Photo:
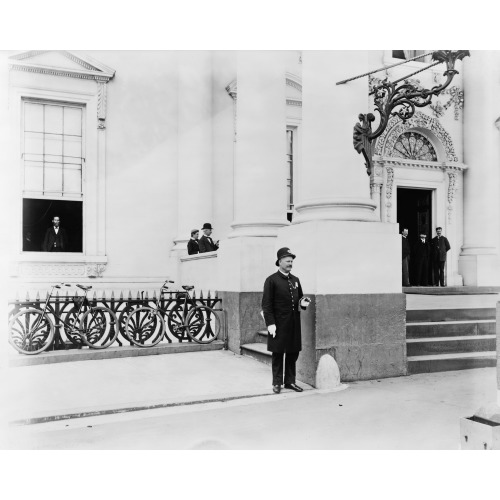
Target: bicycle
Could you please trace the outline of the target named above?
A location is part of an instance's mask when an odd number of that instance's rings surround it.
[[[87,294],[92,286],[75,285],[84,291],[84,296],[75,295],[73,299],[75,306],[66,316],[64,322],[61,316],[48,308],[49,301],[55,288],[59,289],[63,286],[71,286],[70,284],[63,283],[53,285],[42,309],[30,308],[24,309],[15,314],[9,322],[9,342],[19,353],[33,355],[48,350],[54,340],[56,329],[63,328],[66,335],[73,343],[83,345],[97,349],[104,349],[114,342],[118,334],[116,316],[112,310],[103,306],[92,306],[87,298]],[[49,311],[53,314],[57,321],[56,326],[48,315]]]
[[[169,331],[183,339],[185,333],[189,339],[200,344],[209,344],[219,337],[221,322],[216,310],[204,305],[197,305],[195,300],[190,293],[194,286],[182,286],[183,291],[176,291],[176,303],[170,310],[164,309],[159,305],[163,293],[169,292],[167,283],[175,283],[167,279],[160,289],[160,300],[155,301],[154,306],[145,306],[134,309],[127,316],[125,323],[125,335],[133,344],[139,347],[151,347],[157,345],[163,338],[166,332],[166,326],[164,318],[166,315]]]

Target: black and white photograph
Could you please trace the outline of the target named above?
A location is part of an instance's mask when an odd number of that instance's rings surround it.
[[[373,31],[358,40],[355,25],[333,44],[292,39],[260,43],[218,42],[199,36],[189,43],[118,44],[36,38],[4,40],[1,55],[3,230],[2,246],[4,315],[2,333],[2,450],[30,455],[33,451],[127,451],[129,467],[139,451],[162,451],[173,462],[181,450],[201,461],[208,456],[214,472],[220,457],[234,462],[241,452],[258,452],[241,481],[272,475],[272,460],[287,461],[284,452],[293,451],[293,462],[279,471],[285,483],[300,475],[306,452],[331,452],[340,465],[366,459],[366,452],[451,452],[456,461],[482,450],[486,469],[500,444],[500,56],[495,46],[457,50],[417,49],[426,46],[474,46],[469,36],[463,41],[426,37],[423,17],[411,13],[411,37],[398,32],[373,44],[377,31],[390,29],[379,19],[373,19]],[[222,27],[246,15],[235,7],[218,20]],[[418,462],[409,461],[404,489],[425,476],[411,473]],[[106,23],[96,23],[95,38]]]

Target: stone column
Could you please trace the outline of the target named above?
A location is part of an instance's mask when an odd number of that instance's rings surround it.
[[[500,115],[500,59],[498,51],[471,51],[471,57],[464,58],[464,162],[469,167],[464,173],[464,243],[459,260],[459,271],[464,279],[464,285],[478,286],[500,285],[500,261],[498,252],[500,219],[500,134],[494,124]]]
[[[296,256],[294,270],[301,281],[304,293],[312,297],[314,309],[303,315],[303,349],[298,364],[299,379],[314,384],[319,359],[327,353],[336,360],[343,381],[402,375],[406,373],[405,317],[405,299],[401,291],[401,243],[397,224],[381,223],[377,203],[370,198],[370,178],[367,174],[363,157],[353,149],[353,129],[359,114],[369,111],[368,83],[365,77],[337,87],[336,82],[369,71],[367,51],[303,51],[302,159],[297,181],[297,215],[290,226],[280,230],[276,247],[288,246]],[[382,181],[383,171],[378,167],[375,183]],[[379,199],[379,189],[374,186],[373,197]]]
[[[286,216],[286,127],[285,54],[281,51],[242,51],[238,53],[237,70],[237,106],[236,111],[237,129],[234,171],[234,219],[231,232],[225,240],[221,241],[218,256],[218,289],[228,312],[229,348],[239,354],[241,345],[256,342],[257,331],[265,327],[259,314],[264,279],[276,270],[274,263],[276,256],[276,237],[278,229],[288,224]]]
[[[207,221],[213,224],[212,217],[212,118],[211,114],[212,88],[212,55],[210,51],[184,51],[179,54],[178,63],[178,230],[173,251],[182,255],[187,254],[187,242],[190,237],[190,229],[199,228]]]
[[[232,225],[233,230],[229,238],[244,236],[276,236],[277,229],[286,224],[286,179],[285,175],[286,131],[285,69],[283,53],[278,51],[243,51],[238,54],[237,97],[237,135],[234,190],[235,188],[235,219]]]

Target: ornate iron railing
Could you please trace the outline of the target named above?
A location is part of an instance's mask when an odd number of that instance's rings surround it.
[[[115,298],[114,293],[110,294],[109,298],[103,293],[100,299],[95,291],[92,297],[86,297],[91,306],[104,306],[112,310],[116,316],[119,333],[115,341],[110,347],[114,346],[133,345],[125,334],[125,324],[127,316],[132,310],[140,307],[158,305],[165,322],[166,330],[162,342],[174,343],[187,342],[192,342],[185,332],[172,327],[169,316],[173,308],[184,302],[185,291],[173,291],[163,292],[159,299],[155,291],[150,299],[148,292],[138,292],[136,298],[132,297],[130,290],[126,299],[121,291],[119,298]],[[74,312],[76,306],[75,302],[84,298],[80,295],[72,295],[68,293],[62,297],[57,293],[49,299],[46,310],[56,329],[56,334],[53,344],[46,350],[50,351],[75,348],[81,348],[82,344],[75,338],[67,335],[64,328],[59,328],[61,324],[65,323]],[[38,293],[33,301],[27,294],[25,301],[17,300],[9,302],[9,320],[21,310],[29,308],[43,309],[47,298],[42,299]],[[193,292],[190,298],[199,306],[204,305],[222,313],[222,325],[225,324],[222,307],[222,301],[215,292],[212,297],[211,291],[204,297],[202,291],[198,296]],[[223,327],[225,338],[225,327]]]

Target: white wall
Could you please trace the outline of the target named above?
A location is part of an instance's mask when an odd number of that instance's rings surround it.
[[[175,53],[163,51],[93,51],[88,54],[116,70],[116,76],[108,85],[107,135],[106,226],[106,245],[108,260],[105,278],[162,277],[168,274],[168,255],[176,232],[177,210],[177,73]]]

